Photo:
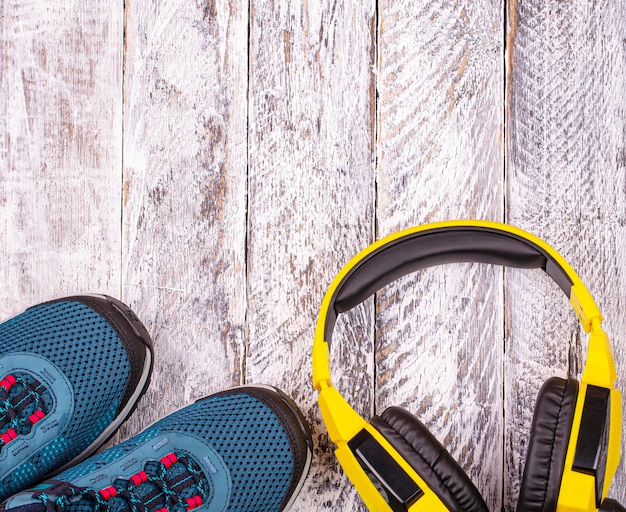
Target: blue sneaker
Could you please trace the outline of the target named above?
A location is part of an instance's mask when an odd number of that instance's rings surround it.
[[[75,464],[92,453],[110,438],[135,407],[148,384],[152,366],[151,340],[145,328],[129,308],[113,298],[102,296],[81,296],[57,300],[35,306],[0,324],[0,501],[54,473]]]
[[[281,391],[264,386],[248,386],[232,389],[206,397],[169,415],[123,443],[97,454],[36,487],[12,496],[0,505],[0,512],[184,512],[192,509],[196,512],[276,512],[288,510],[301,487],[308,471],[312,454],[310,432],[297,407]]]

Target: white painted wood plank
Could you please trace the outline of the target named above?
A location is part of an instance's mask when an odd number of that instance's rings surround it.
[[[503,9],[500,1],[480,1],[467,4],[388,1],[381,3],[378,75],[378,236],[382,236],[420,223],[455,218],[503,219],[503,67]],[[378,413],[391,405],[400,405],[417,415],[465,469],[493,511],[500,508],[502,489],[502,360],[503,318],[502,269],[494,267],[462,264],[424,270],[384,288],[377,298],[376,349],[376,406]]]
[[[294,512],[363,510],[362,503],[338,466],[320,416],[311,384],[311,349],[315,322],[324,292],[337,271],[353,254],[372,241],[374,210],[373,126],[374,2],[340,2],[317,0],[305,2],[252,2],[250,30],[250,158],[248,266],[248,323],[250,342],[246,362],[247,380],[277,385],[294,397],[312,424],[315,446],[313,468],[303,491],[294,506]],[[351,397],[356,410],[369,416],[372,406],[371,305],[360,313],[363,323],[355,327],[341,320],[333,349],[336,386]]]
[[[0,216],[3,260],[0,318],[52,296],[91,290],[123,295],[148,326],[156,341],[157,364],[150,392],[123,431],[122,438],[195,397],[245,381],[278,385],[295,398],[313,425],[316,445],[315,467],[293,510],[365,510],[357,495],[338,470],[310,388],[310,349],[315,319],[322,295],[334,274],[356,252],[377,237],[418,223],[455,217],[503,219],[505,201],[508,220],[547,239],[569,259],[596,296],[613,339],[620,375],[626,370],[626,348],[618,338],[626,323],[620,256],[624,250],[625,89],[624,6],[614,2],[514,2],[510,6],[507,185],[503,178],[502,2],[483,0],[457,6],[442,2],[423,6],[399,1],[380,3],[377,27],[374,2],[252,2],[251,11],[219,1],[200,6],[173,0],[152,5],[127,1],[123,197],[121,138],[122,7],[67,0],[62,5],[10,0],[0,5],[0,132]],[[579,370],[585,341],[565,301],[541,272],[502,271],[491,267],[457,265],[423,271],[385,289],[378,297],[375,330],[373,301],[340,318],[334,352],[335,380],[364,417],[395,403],[417,412],[469,472],[493,509],[500,507],[502,452],[505,458],[504,506],[511,511],[517,498],[532,408],[539,385],[550,375]],[[621,466],[611,495],[626,502],[626,474]],[[506,431],[498,417],[504,366]],[[500,349],[506,333],[506,360]]]
[[[119,295],[121,147],[121,57],[123,30],[123,13],[121,5],[78,0],[47,4],[26,0],[4,1],[0,7],[0,185],[0,258],[3,262],[0,271],[0,318],[6,318],[35,303],[75,293],[97,292]]]
[[[624,227],[626,150],[626,49],[624,45],[626,11],[622,3],[580,1],[575,2],[541,1],[513,2],[510,7],[508,77],[508,217],[510,221],[546,239],[571,263],[589,288],[605,317],[604,326],[612,339],[622,390],[626,382],[626,349],[619,335],[626,327],[624,304],[625,279],[620,257],[625,248],[626,232]],[[511,508],[516,500],[526,449],[532,410],[539,387],[549,376],[570,374],[578,378],[586,347],[586,338],[565,298],[554,284],[539,271],[532,273],[513,271],[508,275],[507,358],[507,380],[512,391],[507,402],[507,445],[518,448],[506,458],[507,493],[504,502]],[[622,463],[610,494],[624,503],[626,496],[626,472]]]
[[[140,430],[145,424],[198,397],[242,383],[244,362],[246,198],[246,117],[248,12],[244,6],[220,1],[205,5],[176,0],[154,3],[127,1],[125,78],[123,263],[122,267],[124,299],[133,306],[153,334],[156,361],[151,386],[139,408],[124,428],[122,436]]]

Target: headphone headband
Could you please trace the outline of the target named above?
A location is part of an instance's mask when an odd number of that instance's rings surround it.
[[[472,262],[489,263],[520,268],[541,268],[554,280],[568,297],[585,331],[590,332],[594,319],[601,323],[602,316],[591,295],[574,270],[558,252],[542,240],[520,229],[496,222],[459,220],[422,225],[393,234],[367,247],[346,264],[331,284],[323,300],[315,333],[314,355],[327,351],[334,327],[338,314],[354,307],[387,284],[409,273],[435,265],[458,262]],[[314,364],[314,381],[317,387],[318,381],[331,376],[317,372],[321,365]]]

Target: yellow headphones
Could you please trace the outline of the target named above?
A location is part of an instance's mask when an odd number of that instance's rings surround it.
[[[621,431],[621,394],[615,387],[617,376],[608,336],[601,328],[602,316],[588,290],[564,258],[545,242],[519,229],[503,224],[480,221],[452,221],[420,226],[396,233],[373,244],[356,255],[336,276],[324,297],[316,328],[313,349],[313,385],[319,393],[319,406],[331,439],[338,447],[334,453],[370,511],[481,512],[489,510],[477,489],[444,448],[415,416],[398,407],[391,407],[368,422],[355,411],[331,383],[329,345],[338,314],[350,309],[393,280],[419,269],[451,262],[481,262],[521,268],[542,268],[564,291],[589,337],[587,357],[581,380],[552,378],[544,383],[537,398],[517,510],[542,512],[625,511],[616,501],[605,498],[619,462]]]

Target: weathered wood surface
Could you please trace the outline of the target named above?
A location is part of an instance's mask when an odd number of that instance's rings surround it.
[[[123,261],[122,266],[123,298],[140,311],[155,340],[155,368],[152,383],[139,415],[135,415],[124,432],[129,434],[159,416],[200,396],[244,381],[246,297],[246,140],[247,50],[248,10],[225,3],[202,6],[180,1],[153,2],[127,2],[124,99]]]
[[[626,13],[623,2],[569,2],[530,0],[510,5],[509,31],[507,114],[507,221],[535,232],[557,248],[572,265],[589,288],[605,318],[604,326],[612,340],[622,389],[626,380],[626,352],[622,333],[626,327],[624,284],[621,256],[626,238],[625,219],[626,191]],[[564,296],[541,272],[510,271],[508,275],[506,291],[507,314],[506,335],[506,399],[507,437],[504,445],[518,448],[506,451],[506,503],[510,505],[517,498],[533,404],[541,383],[551,376],[579,375],[585,354],[586,338]],[[623,501],[626,494],[626,473],[622,462],[610,493]]]
[[[620,375],[626,374],[624,294],[626,279],[619,256],[625,251],[626,83],[626,12],[620,2],[475,0],[467,3],[383,1],[231,2],[126,2],[126,6],[74,0],[53,5],[15,0],[0,4],[0,127],[0,218],[3,265],[0,314],[3,318],[35,302],[66,294],[89,291],[116,294],[132,306],[154,336],[157,360],[150,390],[117,439],[135,433],[151,421],[203,394],[244,382],[276,384],[296,399],[314,429],[315,465],[293,511],[366,510],[332,457],[310,384],[310,346],[319,303],[332,277],[351,256],[375,239],[410,225],[450,218],[505,219],[548,240],[570,260],[597,299],[613,341]],[[477,265],[454,265],[426,270],[386,287],[378,296],[340,318],[333,347],[334,378],[364,417],[395,403],[419,414],[468,472],[492,509],[515,510],[536,390],[547,377],[579,371],[586,343],[567,302],[544,274]],[[626,502],[626,473],[621,466],[610,494]]]
[[[4,318],[18,312],[29,304],[85,290],[97,290],[120,295],[120,195],[122,132],[122,62],[123,12],[112,5],[79,0],[45,5],[38,2],[8,0],[0,5],[0,179],[0,228],[2,264],[0,272],[0,314]]]
[[[339,266],[374,238],[374,206],[373,121],[375,10],[373,2],[327,2],[251,2],[250,31],[248,286],[249,347],[246,368],[249,382],[273,382],[289,392],[303,408],[313,428],[316,447],[314,465],[299,504],[299,510],[358,510],[363,506],[345,477],[339,473],[329,440],[325,434],[310,385],[310,355],[314,322],[323,293]],[[371,307],[363,314],[365,322],[356,327],[344,324],[347,338],[334,358],[339,388],[353,396],[356,409],[368,415],[372,411],[373,373],[357,371],[372,361]],[[363,329],[370,336],[358,336]]]
[[[503,219],[503,128],[502,5],[498,0],[477,3],[471,8],[443,0],[416,7],[415,2],[382,1],[379,25],[377,171],[377,217],[379,237],[413,225],[453,218]],[[424,270],[387,287],[378,295],[376,331],[376,408],[380,411],[391,405],[400,405],[417,414],[471,475],[491,510],[499,510],[502,496],[502,343],[503,331],[502,270],[485,266],[456,265]]]

